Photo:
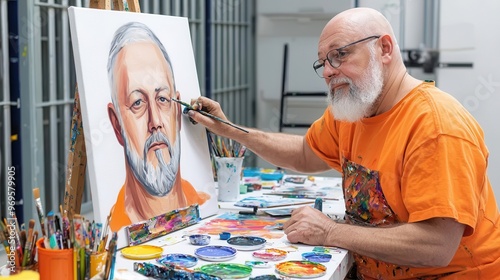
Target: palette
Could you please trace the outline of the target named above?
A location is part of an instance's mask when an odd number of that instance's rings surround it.
[[[174,231],[196,224],[200,220],[199,207],[196,203],[192,205],[181,209],[174,210],[164,214],[154,217],[142,222],[136,223],[126,227],[125,230],[128,237],[128,241],[129,245],[137,245]]]
[[[150,263],[144,262],[142,263],[138,262],[134,262],[133,267],[134,267],[134,271],[142,275],[149,277],[148,279],[178,279],[209,280],[222,280],[219,276],[210,275],[200,271],[191,271],[187,269],[177,268],[170,264],[166,266],[158,266]],[[134,279],[138,276],[134,277],[125,279]]]
[[[302,258],[305,260],[313,262],[321,263],[328,262],[331,260],[332,256],[331,254],[316,252],[304,252],[306,253],[302,253]]]
[[[204,245],[208,245],[210,242],[211,238],[209,235],[199,234],[195,234],[193,235],[189,235],[189,240],[192,245],[202,246]]]
[[[283,223],[289,219],[285,218],[277,218],[266,216],[247,215],[227,212],[205,223],[191,232],[204,234],[217,235],[222,231],[229,232],[234,236],[257,236],[268,239],[279,239],[284,236],[283,231],[274,231],[268,228],[268,227],[280,222]]]
[[[197,263],[197,258],[194,256],[186,254],[167,254],[157,259],[157,263],[158,262],[163,265],[169,264],[173,264],[179,266],[181,266],[187,268],[195,266]]]
[[[257,177],[261,175],[261,168],[251,167],[247,167],[243,168],[243,176],[246,177]]]
[[[246,251],[250,251],[257,250],[265,246],[266,243],[266,239],[260,237],[252,236],[235,236],[237,237],[232,237],[227,240],[227,243],[238,250]]]
[[[201,259],[208,261],[226,261],[231,259],[235,257],[237,252],[238,251],[234,248],[227,246],[207,246],[199,248],[195,251],[195,256],[196,256]]]
[[[217,263],[213,264],[203,265],[199,270],[210,275],[214,275],[220,277],[224,279],[233,279],[244,278],[250,276],[252,271],[252,267],[245,265],[233,263]]]
[[[145,260],[152,259],[160,257],[163,252],[163,250],[161,247],[149,245],[139,245],[135,246],[127,247],[121,250],[122,255],[126,258],[136,260]]]
[[[286,261],[276,265],[276,272],[282,275],[290,277],[301,278],[313,278],[320,277],[326,274],[327,267],[322,264],[308,261]]]
[[[260,174],[261,180],[280,180],[283,178],[284,174],[285,173],[281,170],[269,169],[262,169]]]
[[[260,259],[275,261],[277,261],[285,259],[287,255],[287,252],[283,250],[272,248],[254,252],[252,255],[254,257]]]
[[[265,261],[245,261],[245,265],[250,266],[254,268],[267,268],[271,267],[271,264],[269,262]]]
[[[249,280],[281,280],[284,278],[278,277],[279,276],[268,274],[270,275],[262,275],[254,277],[249,278]]]

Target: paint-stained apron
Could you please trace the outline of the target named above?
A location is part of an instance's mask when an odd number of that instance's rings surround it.
[[[400,222],[396,215],[388,204],[381,187],[380,180],[380,175],[378,171],[372,170],[344,158],[342,166],[343,172],[343,187],[346,210],[346,222],[355,225],[370,227],[382,227],[396,224]],[[388,263],[357,254],[358,253],[352,253],[357,267],[357,274],[358,279],[378,279],[409,278],[413,276],[410,267],[402,266]],[[436,279],[437,275],[430,277],[419,277],[419,279]]]

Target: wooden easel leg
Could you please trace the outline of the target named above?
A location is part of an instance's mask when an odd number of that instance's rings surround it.
[[[91,9],[92,8],[101,9],[109,10],[111,9],[111,5],[109,0],[91,0],[89,5]]]
[[[81,203],[83,194],[86,163],[86,150],[83,130],[81,116],[80,101],[79,99],[78,88],[76,88],[75,95],[75,100],[71,128],[70,149],[69,149],[67,166],[66,181],[64,200],[64,213],[60,213],[66,216],[71,220],[74,214],[80,214]]]
[[[128,2],[129,10],[129,11],[133,12],[137,12],[140,13],[140,8],[138,0],[129,0],[131,1],[126,1]]]

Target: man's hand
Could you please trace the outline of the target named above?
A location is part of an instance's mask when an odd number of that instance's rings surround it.
[[[201,96],[196,99],[191,99],[191,105],[193,110],[188,111],[188,116],[195,121],[207,127],[211,131],[216,134],[224,136],[229,138],[230,130],[235,129],[229,126],[208,117],[204,116],[195,110],[202,110],[221,119],[229,122],[227,118],[221,108],[219,103],[208,98]]]
[[[438,267],[447,266],[456,252],[464,232],[465,226],[450,218],[434,218],[418,222],[408,223],[400,223],[384,227],[370,227],[339,223],[331,220],[325,215],[309,206],[293,210],[290,220],[284,223],[284,231],[289,241],[293,243],[298,242],[311,245],[336,246],[359,254],[390,263],[416,267]]]
[[[335,222],[321,212],[309,206],[305,206],[294,210],[293,210],[291,218],[286,222],[284,224],[284,231],[289,241],[293,243],[298,243],[298,242],[310,245],[328,245],[324,243],[329,233],[335,225]]]

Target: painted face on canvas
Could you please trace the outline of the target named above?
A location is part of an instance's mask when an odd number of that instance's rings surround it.
[[[163,196],[169,193],[174,183],[178,170],[180,158],[179,121],[179,106],[171,101],[172,97],[178,98],[178,94],[175,90],[171,68],[157,46],[151,42],[138,42],[127,45],[119,52],[115,70],[117,97],[121,119],[122,133],[124,140],[127,160],[136,177],[143,185],[150,194],[157,196]]]

